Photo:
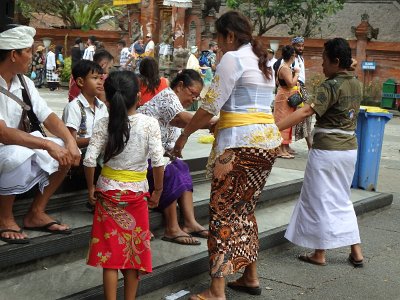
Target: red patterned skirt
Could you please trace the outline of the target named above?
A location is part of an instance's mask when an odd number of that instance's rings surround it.
[[[224,277],[235,272],[257,260],[259,247],[257,222],[254,214],[257,201],[269,175],[276,157],[277,149],[268,150],[253,148],[236,148],[227,150],[216,159],[211,187],[209,239],[208,244],[210,271],[211,277]]]
[[[149,193],[113,190],[111,191],[97,191],[96,196],[97,200],[95,208],[91,238],[87,262],[88,265],[105,268],[116,269],[135,269],[147,273],[152,271],[148,209],[147,203],[144,197],[149,197]]]

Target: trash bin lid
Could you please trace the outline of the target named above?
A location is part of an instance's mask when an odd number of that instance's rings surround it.
[[[381,107],[365,106],[360,106],[360,113],[364,113],[366,117],[370,116],[377,117],[385,117],[389,119],[392,119],[393,115],[392,113],[389,113],[389,111],[385,109],[379,108]]]
[[[360,110],[363,110],[367,112],[374,113],[389,113],[389,111],[385,109],[379,108],[381,107],[367,106],[360,106]]]

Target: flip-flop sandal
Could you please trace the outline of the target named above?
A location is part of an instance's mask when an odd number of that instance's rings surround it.
[[[54,230],[50,229],[51,226],[57,224],[57,225],[61,225],[61,222],[57,221],[52,221],[42,226],[30,227],[25,226],[24,229],[34,231],[45,232],[55,234],[71,234],[72,232],[72,230],[71,229],[59,230]]]
[[[208,239],[208,234],[209,236],[208,231],[210,230],[205,229],[203,230],[196,231],[190,232],[187,233],[191,235],[191,236],[201,238]]]
[[[30,242],[29,239],[29,238],[18,239],[8,238],[1,236],[3,233],[8,232],[17,233],[21,233],[23,232],[22,229],[18,230],[8,229],[1,229],[0,232],[0,240],[7,243],[12,244],[27,244]]]
[[[237,291],[240,292],[246,293],[252,295],[261,295],[262,290],[259,286],[257,287],[251,287],[240,285],[235,281],[233,282],[228,282],[227,286],[232,289]]]
[[[348,260],[350,264],[352,264],[354,268],[362,268],[363,266],[363,260],[355,260],[351,254],[349,254]]]
[[[300,260],[307,263],[316,265],[321,266],[326,266],[326,263],[321,263],[313,260],[307,255],[299,255],[298,258]]]
[[[172,237],[170,238],[165,236],[161,238],[164,241],[178,244],[185,245],[191,245],[196,246],[202,244],[200,243],[202,242],[193,240],[188,242],[186,242],[178,239],[183,238],[189,238],[192,236],[180,235],[182,236],[178,236]]]

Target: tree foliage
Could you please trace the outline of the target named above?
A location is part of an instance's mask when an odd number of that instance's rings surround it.
[[[279,25],[285,24],[289,26],[288,34],[300,34],[306,37],[313,35],[319,28],[319,26],[325,17],[333,14],[343,8],[344,0],[297,0],[289,1],[277,0],[273,1],[267,0],[227,0],[227,6],[231,8],[240,10],[250,17],[257,32],[257,35],[261,36],[273,28]]]
[[[43,13],[61,18],[66,26],[69,28],[76,29],[88,30],[97,28],[97,22],[103,17],[109,15],[117,15],[121,13],[120,9],[113,6],[111,1],[97,0],[48,0],[44,1],[38,0],[18,0],[19,2],[23,2],[30,5],[33,11],[39,13]]]

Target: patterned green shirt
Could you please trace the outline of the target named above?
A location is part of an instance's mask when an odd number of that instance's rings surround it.
[[[357,140],[354,132],[356,127],[358,114],[362,97],[361,83],[355,78],[353,72],[340,72],[334,77],[326,80],[317,90],[315,96],[310,99],[309,103],[316,113],[316,123],[315,125],[317,132],[318,128],[346,131],[351,134],[336,132],[325,133],[327,132],[318,132],[314,136],[313,148],[324,150],[348,150],[357,149]]]

